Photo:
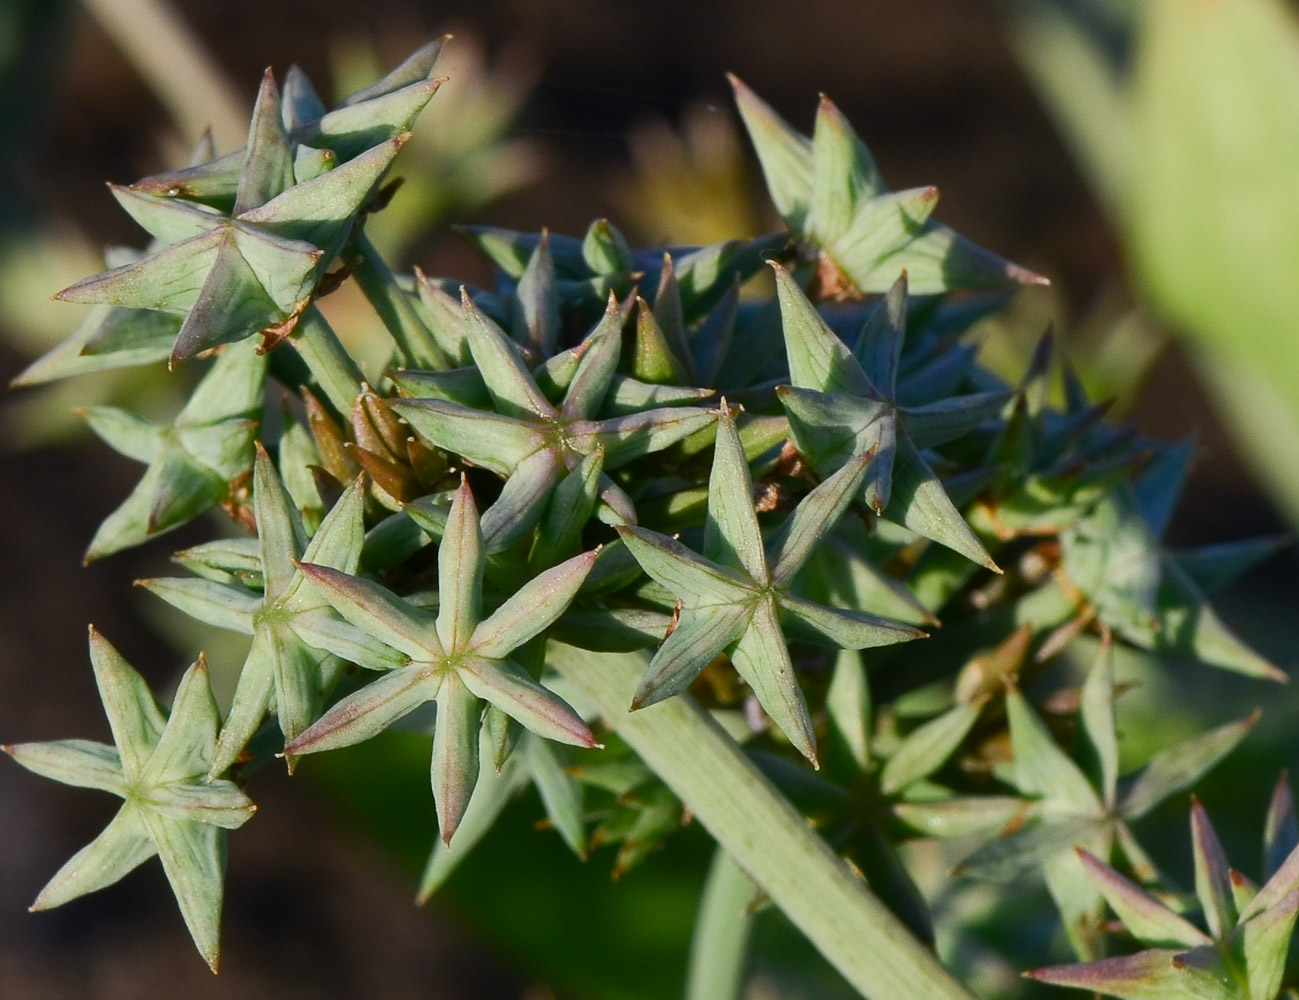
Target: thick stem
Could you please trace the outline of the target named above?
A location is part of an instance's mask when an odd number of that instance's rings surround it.
[[[633,713],[627,708],[649,661],[647,655],[594,653],[554,643],[549,648],[548,663],[600,713],[694,813],[704,827],[854,987],[871,1000],[972,1000],[972,996],[941,964],[934,953],[914,938],[746,757],[735,742],[692,700],[684,695]]]
[[[754,885],[723,848],[718,846],[705,883],[692,940],[685,1000],[740,1000],[743,990],[745,961],[753,917],[748,908],[753,901]]]
[[[400,288],[394,275],[368,237],[362,232],[355,237],[355,249],[359,255],[353,271],[353,277],[395,341],[406,362],[414,366],[442,370],[453,367],[451,360],[436,342],[432,334],[415,313],[404,290]]]
[[[290,339],[294,348],[305,363],[325,397],[345,423],[349,420],[355,399],[360,394],[362,375],[355,362],[318,309],[313,304],[304,311]]]

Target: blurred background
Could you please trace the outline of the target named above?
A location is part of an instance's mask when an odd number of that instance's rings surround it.
[[[1050,323],[1095,393],[1149,435],[1196,439],[1201,456],[1169,540],[1180,546],[1287,532],[1299,523],[1299,124],[1299,36],[1292,7],[1277,0],[1028,0],[700,1],[629,5],[599,0],[486,0],[449,2],[305,0],[0,0],[0,372],[7,381],[76,326],[77,308],[47,301],[56,290],[101,268],[101,246],[143,241],[103,188],[181,163],[206,125],[223,153],[239,145],[262,69],[302,65],[328,100],[365,85],[428,38],[454,33],[439,69],[448,75],[395,170],[409,181],[371,230],[393,261],[483,282],[488,272],[448,223],[471,222],[578,233],[605,215],[639,243],[691,243],[758,234],[777,225],[729,100],[724,72],[735,72],[799,128],[809,131],[818,92],[829,93],[859,129],[892,186],[938,185],[942,219],[977,242],[1050,278],[982,331],[986,361],[1013,377]],[[524,798],[426,909],[409,903],[435,827],[420,739],[396,736],[284,777],[263,771],[252,789],[262,811],[230,840],[223,970],[215,980],[195,956],[156,863],[113,888],[52,913],[28,916],[24,909],[56,867],[100,829],[114,803],[0,765],[0,996],[24,998],[186,996],[658,1000],[678,996],[708,838],[690,827],[614,886],[608,852],[577,863],[552,831],[534,831],[541,807]],[[107,738],[87,661],[84,625],[91,620],[164,692],[196,650],[175,619],[128,585],[135,578],[169,572],[169,552],[203,536],[203,529],[81,569],[81,555],[96,525],[134,485],[138,467],[89,440],[70,408],[108,400],[165,413],[168,393],[133,376],[106,375],[4,395],[0,550],[10,579],[0,598],[0,739]],[[1275,773],[1298,762],[1292,693],[1178,664],[1154,666],[1130,656],[1119,668],[1144,682],[1121,718],[1133,762],[1186,729],[1189,717],[1216,724],[1262,702],[1266,720],[1202,790],[1232,855],[1254,865],[1262,813]],[[1223,617],[1286,670],[1299,662],[1293,619],[1299,558],[1287,550],[1219,599]],[[777,916],[762,921],[752,998],[837,997],[840,987]],[[1185,876],[1185,804],[1148,822],[1168,825],[1169,869]],[[343,293],[327,300],[337,328],[358,329],[368,320]],[[991,992],[1018,990],[1014,977],[992,977]]]

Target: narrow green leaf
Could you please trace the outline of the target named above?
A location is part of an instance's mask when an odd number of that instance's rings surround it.
[[[1079,849],[1078,854],[1085,868],[1100,887],[1108,903],[1125,926],[1138,940],[1150,947],[1171,947],[1192,948],[1213,943],[1210,938],[1183,918],[1168,909],[1154,897],[1084,850]]]
[[[704,540],[704,555],[706,559],[723,567],[741,570],[760,586],[768,584],[769,574],[753,500],[753,484],[733,419],[723,405],[722,415],[718,419],[714,459],[709,479],[709,495]]]
[[[751,617],[751,610],[745,603],[710,605],[684,609],[669,634],[655,654],[630,703],[631,710],[647,707],[685,691],[706,665],[740,637]]]
[[[1195,890],[1210,933],[1215,940],[1224,940],[1236,923],[1237,913],[1231,890],[1229,864],[1221,844],[1207,814],[1199,802],[1193,797],[1191,807],[1191,821]]]
[[[771,566],[771,579],[774,586],[787,586],[815,549],[834,529],[856,495],[875,454],[866,452],[851,460],[831,476],[820,483],[799,504],[766,543],[767,560]]]
[[[466,319],[466,335],[470,349],[498,412],[511,418],[530,417],[554,418],[557,411],[544,397],[520,356],[517,348],[495,323],[480,310],[469,295],[467,289],[462,288],[462,305]]]
[[[462,456],[474,463],[502,476],[509,476],[520,462],[545,446],[545,439],[536,425],[531,422],[484,412],[450,402],[432,399],[395,400],[392,404],[397,413],[408,420],[415,429],[440,448]]]
[[[220,628],[250,636],[254,630],[254,617],[264,604],[261,598],[241,587],[235,587],[204,579],[168,578],[156,578],[136,581],[138,585],[195,619]]]
[[[219,960],[219,929],[225,870],[224,830],[204,823],[178,822],[146,810],[141,813],[155,846],[187,927],[198,950],[210,967],[215,971]]]
[[[43,888],[31,906],[32,911],[47,910],[115,883],[158,852],[142,817],[143,810],[137,806],[128,804],[123,806],[100,834],[65,863]]]
[[[737,107],[758,156],[773,204],[788,226],[796,232],[802,231],[808,218],[813,180],[813,157],[812,144],[792,128],[769,106],[735,76],[729,75],[729,80],[734,91]]]
[[[354,745],[376,736],[390,725],[419,707],[436,698],[441,679],[441,675],[423,667],[409,666],[385,673],[334,705],[320,718],[285,747],[286,756],[299,756]]]
[[[1119,761],[1114,709],[1114,684],[1112,643],[1107,633],[1103,638],[1097,658],[1090,668],[1083,688],[1080,712],[1083,732],[1098,767],[1101,798],[1107,810],[1113,810],[1115,803]]]
[[[582,787],[567,771],[561,763],[554,746],[551,742],[530,735],[525,737],[521,752],[529,773],[540,794],[547,816],[567,845],[580,858],[585,859],[587,848]]]
[[[878,399],[879,394],[857,359],[840,338],[831,330],[790,273],[777,263],[771,262],[775,274],[791,383],[795,387],[829,393],[845,394]]]
[[[88,740],[73,739],[56,741],[5,745],[2,749],[18,763],[34,773],[71,786],[100,789],[124,797],[125,781],[123,776],[121,755],[115,747]]]
[[[545,629],[559,617],[569,605],[594,565],[596,551],[585,552],[539,574],[523,586],[494,612],[479,624],[466,644],[478,656],[493,660],[501,659]]]
[[[1057,745],[1045,725],[1018,690],[1010,690],[1006,696],[1006,708],[1014,757],[1016,784],[1023,793],[1039,796],[1059,804],[1072,813],[1087,816],[1099,816],[1103,810],[1102,804],[1080,769]]]
[[[736,571],[717,566],[694,553],[676,540],[636,526],[622,526],[617,529],[621,539],[646,573],[673,593],[692,599],[692,606],[742,604],[750,598],[753,585]]]
[[[871,648],[925,637],[926,633],[904,623],[862,612],[827,607],[786,594],[779,596],[779,607],[784,619],[801,637],[850,649]]]
[[[444,654],[437,635],[435,617],[403,600],[379,584],[343,573],[331,568],[303,562],[301,571],[343,617],[356,627],[380,639],[416,660],[426,660],[430,657],[441,658]]]
[[[575,373],[565,393],[561,414],[563,420],[592,419],[601,408],[607,395],[620,358],[622,317],[617,299],[610,293],[602,319],[583,342],[586,347]]]
[[[124,775],[128,781],[134,780],[143,770],[165,727],[165,719],[161,709],[144,679],[94,627],[89,627],[90,656],[101,701],[110,725],[114,741],[121,755]]]
[[[870,736],[872,714],[868,681],[860,653],[853,650],[841,650],[836,657],[833,675],[826,697],[826,708],[830,724],[830,740],[832,746],[840,746],[863,774],[870,766],[872,759]]]
[[[775,603],[769,599],[758,603],[747,628],[741,636],[732,655],[732,661],[737,671],[748,682],[759,702],[777,727],[805,757],[818,767],[814,731],[806,703],[798,684],[785,640],[777,620]]]
[[[1242,719],[1216,728],[1154,755],[1120,800],[1119,811],[1128,820],[1138,819],[1170,796],[1192,785],[1240,743],[1258,721],[1261,714],[1257,711]]]
[[[489,660],[473,655],[461,663],[459,673],[466,685],[476,696],[497,706],[538,736],[581,747],[599,746],[580,716],[561,699],[533,679],[510,660]]]
[[[941,767],[961,743],[979,717],[981,706],[973,703],[961,703],[908,734],[885,764],[880,776],[880,789],[886,795],[893,795],[913,782],[929,776]]]
[[[431,761],[431,783],[435,801],[440,836],[449,847],[470,803],[479,774],[479,724],[482,707],[480,702],[453,672],[443,679],[437,693],[437,713]]]
[[[467,480],[463,477],[450,510],[445,530],[438,548],[438,578],[440,602],[436,625],[443,648],[454,653],[466,648],[481,618],[481,597],[483,566],[483,537],[479,527],[477,509]],[[469,773],[471,778],[476,775],[476,767]],[[449,694],[448,699],[456,699],[459,695]],[[463,804],[467,804],[468,797],[466,793]]]
[[[238,215],[267,202],[293,183],[293,158],[288,137],[285,132],[281,117],[281,95],[271,72],[268,68],[264,73],[253,110],[247,144],[247,151],[239,177],[233,213]]]

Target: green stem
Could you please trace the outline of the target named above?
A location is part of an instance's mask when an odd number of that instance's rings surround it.
[[[354,402],[361,390],[362,374],[353,359],[314,304],[304,311],[290,339],[293,346],[308,368],[326,398],[345,422],[349,420]]]
[[[706,879],[692,940],[685,1000],[740,1000],[744,981],[745,960],[753,918],[748,908],[754,896],[754,885],[722,847],[718,847]]]
[[[420,367],[444,370],[454,367],[451,360],[436,342],[432,334],[413,309],[406,291],[400,287],[395,276],[383,260],[378,250],[362,231],[355,238],[354,246],[359,257],[353,271],[353,276],[397,345],[407,363]]]
[[[733,740],[692,700],[684,695],[633,713],[627,708],[649,661],[647,655],[595,653],[552,643],[547,662],[600,713],[693,812],[703,826],[857,990],[871,1000],[972,1000],[972,996],[941,964],[935,954],[915,939],[748,759]]]

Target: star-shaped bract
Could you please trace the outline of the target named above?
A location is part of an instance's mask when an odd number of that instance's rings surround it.
[[[717,437],[710,480],[703,555],[696,554],[676,540],[637,526],[619,527],[619,534],[646,573],[680,599],[680,618],[654,656],[633,700],[633,708],[644,707],[683,691],[713,658],[730,648],[732,661],[772,720],[800,752],[816,763],[816,746],[811,719],[796,677],[782,627],[782,620],[795,635],[853,650],[913,639],[925,634],[905,624],[858,611],[826,607],[794,596],[788,586],[820,540],[832,529],[858,492],[873,455],[862,453],[814,489],[764,545],[753,504],[753,484],[734,420],[724,406],[717,422]]]
[[[1290,839],[1284,863],[1272,865],[1272,843],[1266,843],[1269,860],[1266,883],[1260,889],[1231,867],[1204,807],[1193,800],[1191,814],[1195,891],[1208,933],[1085,850],[1078,850],[1080,863],[1127,931],[1147,948],[1131,955],[1038,969],[1025,974],[1032,979],[1129,1000],[1192,995],[1205,1000],[1275,1000],[1284,982],[1291,936],[1299,913],[1299,850]],[[1280,797],[1293,808],[1287,788]],[[1293,831],[1293,811],[1287,817]],[[1269,823],[1278,817],[1270,810]]]
[[[462,296],[468,343],[496,412],[440,399],[411,399],[394,402],[393,407],[435,445],[508,478],[499,499],[484,516],[483,530],[495,548],[505,548],[534,527],[547,497],[563,473],[577,467],[585,457],[602,447],[601,500],[624,522],[634,521],[635,513],[628,498],[605,473],[645,454],[659,451],[711,423],[713,412],[695,407],[662,407],[610,418],[596,419],[614,377],[620,354],[622,316],[612,296],[602,320],[579,348],[578,360],[560,405],[552,405],[523,361],[516,346],[492,320],[483,314],[465,291]]]
[[[449,513],[438,551],[439,604],[437,616],[409,603],[378,584],[326,567],[303,562],[302,571],[346,620],[410,659],[339,702],[288,746],[285,752],[298,755],[351,745],[371,737],[424,704],[436,701],[437,713],[430,775],[442,839],[449,843],[465,811],[478,776],[479,732],[483,700],[498,708],[539,736],[582,747],[598,745],[580,716],[561,699],[542,686],[511,658],[513,651],[543,631],[564,612],[593,565],[597,553],[588,551],[534,577],[485,619],[482,615],[483,536],[473,496],[463,480]]]
[[[2,748],[27,769],[64,783],[108,791],[126,801],[103,832],[69,860],[38,895],[32,910],[49,909],[115,882],[157,853],[196,946],[215,973],[219,954],[219,926],[225,862],[225,830],[240,827],[257,808],[233,782],[207,778],[220,720],[202,656],[189,668],[179,685],[169,718],[165,716],[144,680],[92,626],[89,653],[116,747],[81,739],[10,745]]]
[[[269,456],[259,445],[254,471],[253,509],[256,517],[263,593],[206,579],[162,578],[139,581],[150,591],[198,620],[253,637],[212,762],[212,774],[217,776],[235,762],[273,705],[287,745],[318,717],[322,695],[328,692],[339,670],[337,656],[373,669],[389,669],[405,662],[404,657],[339,618],[305,578],[297,563],[300,559],[348,573],[357,571],[364,535],[363,521],[364,490],[359,480],[341,496],[308,544],[301,516],[291,502]],[[296,761],[288,756],[290,770]]]
[[[229,194],[231,164],[224,158],[193,170],[187,181],[174,174],[171,187],[160,187],[156,177],[131,188],[112,188],[117,201],[162,247],[139,260],[79,282],[57,295],[63,300],[150,309],[185,316],[171,350],[172,363],[211,347],[263,332],[274,341],[286,335],[309,304],[322,278],[351,234],[356,219],[409,134],[404,130],[432,96],[439,82],[424,77],[399,90],[308,120],[299,120],[313,102],[306,79],[296,74],[293,100],[286,104],[268,71],[255,104],[247,151],[240,153],[229,214],[210,206]]]
[[[954,440],[1000,412],[1010,393],[996,391],[957,396],[918,406],[899,404],[897,393],[898,368],[905,331],[907,275],[898,279],[864,325],[852,350],[831,330],[788,272],[774,264],[792,386],[777,389],[788,416],[793,443],[823,476],[855,456],[874,448],[876,457],[862,485],[862,498],[874,511],[991,568],[996,567],[922,455],[922,450]]]
[[[177,527],[228,497],[232,481],[248,471],[260,415],[267,363],[251,343],[227,346],[201,380],[189,401],[170,425],[157,425],[117,407],[89,407],[84,414],[91,428],[116,451],[149,465],[142,479],[120,507],[102,523],[88,549],[86,560],[96,559]]]
[[[737,78],[731,77],[737,106],[756,151],[775,207],[794,232],[816,244],[834,267],[833,284],[849,283],[848,294],[884,292],[902,269],[909,271],[916,294],[933,294],[953,289],[1026,283],[1044,284],[1047,280],[974,245],[930,217],[938,201],[938,190],[930,186],[892,193],[887,189],[871,155],[834,103],[822,96],[812,140],[795,131]]]
[[[1096,609],[1099,619],[1137,647],[1179,654],[1246,675],[1275,680],[1287,679],[1281,670],[1244,644],[1212,610],[1204,591],[1223,584],[1276,549],[1275,540],[1252,540],[1179,553],[1165,547],[1162,540],[1189,470],[1194,447],[1186,444],[1164,450],[1134,485],[1120,484],[1061,535],[1063,566],[1070,580]]]
[[[1040,820],[990,842],[963,862],[960,872],[999,881],[1030,871],[1042,870],[1072,946],[1080,957],[1092,959],[1099,954],[1101,894],[1084,871],[1073,848],[1077,845],[1106,860],[1112,856],[1116,843],[1130,866],[1149,882],[1157,876],[1153,865],[1131,832],[1130,824],[1148,814],[1162,801],[1193,784],[1240,743],[1257,721],[1258,712],[1161,751],[1120,787],[1112,651],[1105,643],[1082,689],[1079,727],[1082,756],[1095,763],[1090,775],[1055,742],[1048,728],[1017,689],[1006,693],[1006,707],[1014,765],[1007,777],[1021,794],[1030,797]]]

